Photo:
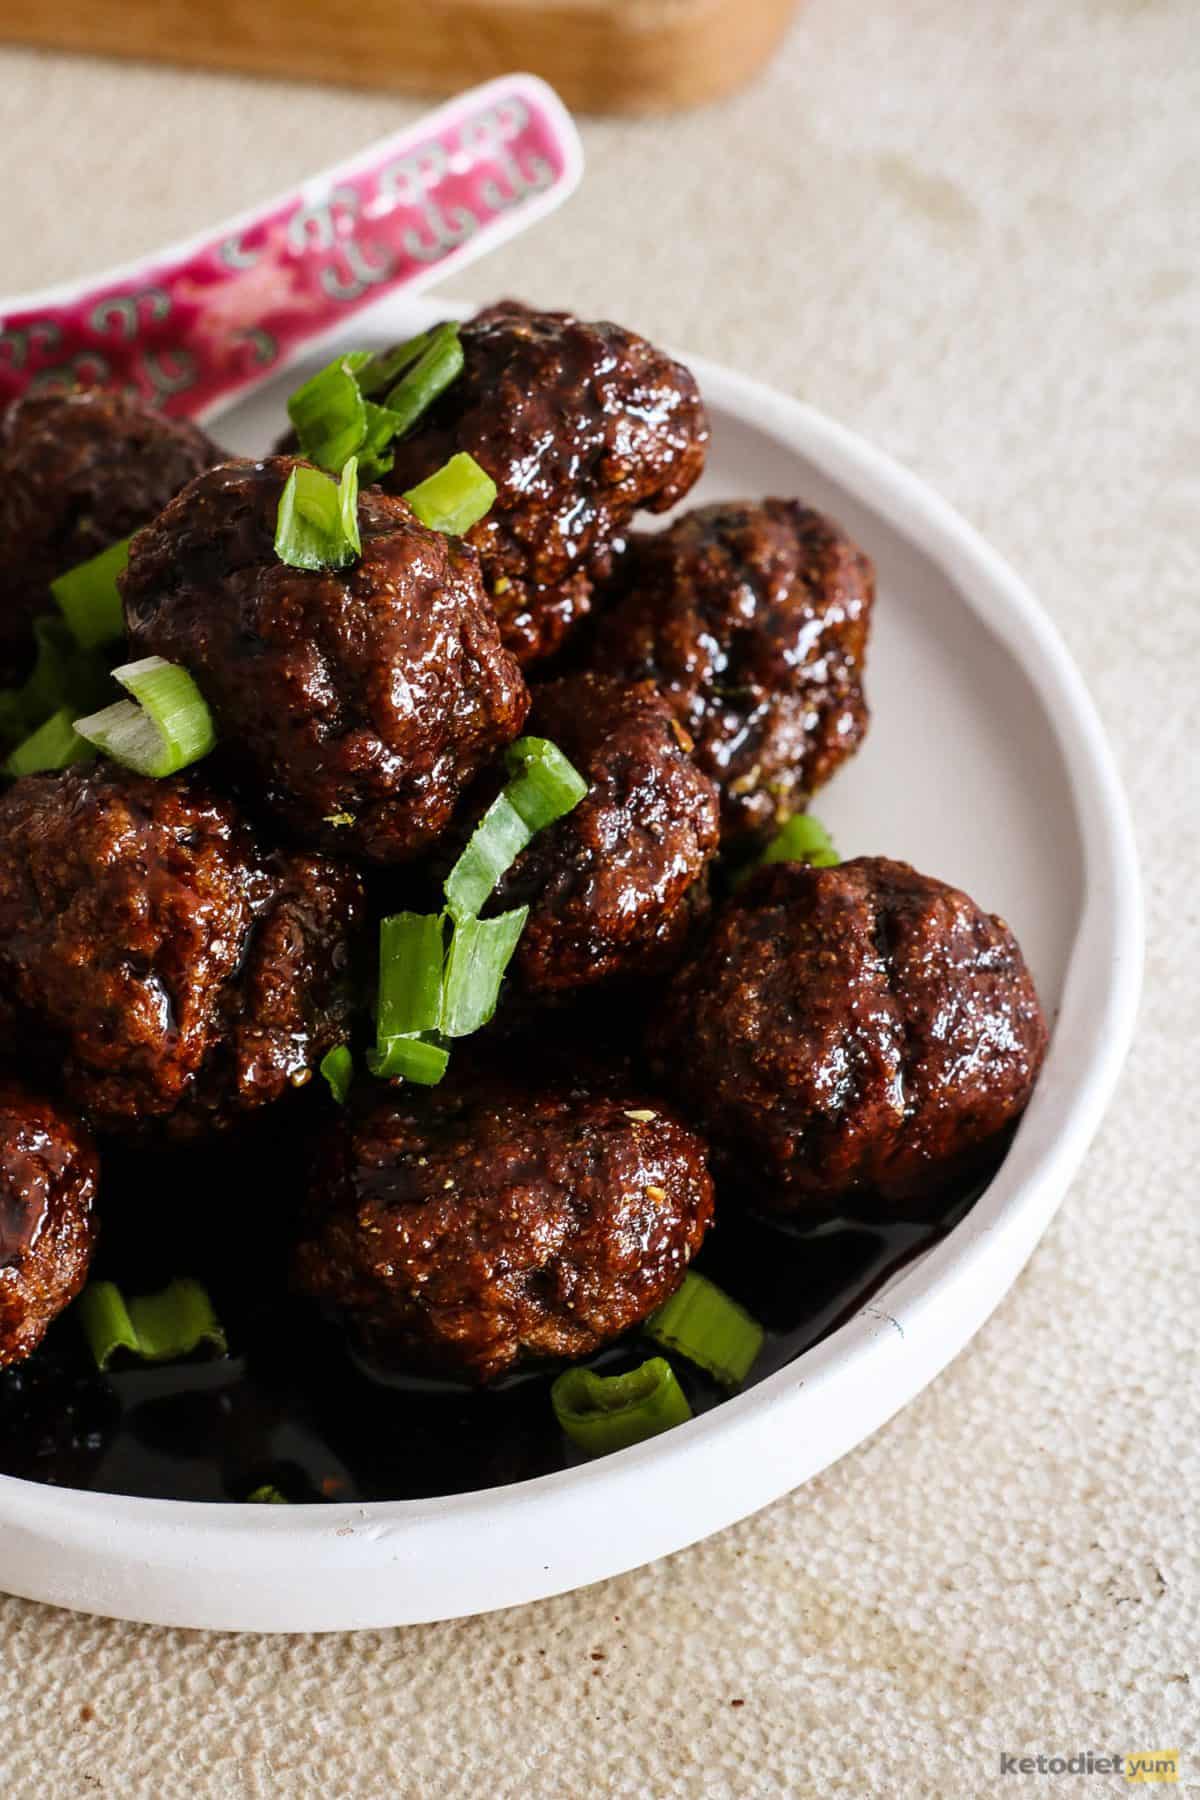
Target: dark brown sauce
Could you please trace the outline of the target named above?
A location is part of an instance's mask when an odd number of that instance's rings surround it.
[[[336,1324],[280,1290],[279,1266],[297,1175],[277,1140],[245,1158],[232,1184],[229,1162],[195,1154],[160,1166],[148,1158],[107,1162],[105,1233],[93,1274],[117,1279],[128,1293],[151,1291],[175,1274],[192,1273],[207,1284],[230,1341],[229,1357],[153,1368],[134,1365],[97,1375],[75,1320],[67,1313],[28,1362],[0,1376],[0,1472],[44,1482],[113,1493],[212,1501],[242,1500],[260,1484],[273,1483],[292,1501],[418,1498],[484,1489],[552,1472],[579,1460],[556,1426],[547,1391],[557,1369],[532,1370],[483,1393],[438,1381],[399,1378],[369,1369]],[[861,1308],[890,1274],[946,1233],[982,1190],[978,1181],[931,1221],[845,1219],[804,1232],[726,1206],[696,1264],[749,1309],[768,1331],[750,1386],[780,1369]],[[641,1361],[654,1347],[633,1333],[592,1359],[592,1366],[613,1372]],[[702,1374],[677,1359],[677,1369],[695,1412],[706,1411],[726,1396]]]

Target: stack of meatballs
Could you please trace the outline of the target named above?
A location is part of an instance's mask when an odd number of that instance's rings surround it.
[[[106,1204],[105,1159],[186,1157],[202,1142],[237,1170],[247,1132],[312,1141],[307,1190],[288,1197],[276,1279],[329,1308],[376,1358],[484,1384],[530,1362],[587,1356],[634,1327],[677,1289],[718,1208],[747,1208],[812,1223],[870,1209],[907,1216],[934,1208],[993,1159],[1033,1089],[1047,1040],[1035,989],[1010,930],[959,891],[895,861],[865,856],[830,867],[760,859],[767,844],[854,752],[868,727],[862,679],[874,593],[871,563],[834,522],[797,499],[721,502],[681,512],[656,532],[633,530],[637,515],[677,508],[702,474],[710,429],[692,373],[631,331],[505,302],[462,326],[463,370],[395,446],[394,467],[358,497],[361,555],[346,569],[295,569],[274,553],[277,510],[296,455],[233,460],[195,428],[96,389],[21,399],[0,424],[0,655],[9,681],[22,678],[54,577],[134,531],[122,592],[129,657],[159,656],[188,670],[212,712],[218,748],[194,769],[156,781],[104,760],[10,782],[0,800],[0,1366],[25,1359],[84,1284]],[[490,905],[530,909],[492,1024],[455,1049],[439,1086],[371,1079],[356,1052],[369,1032],[378,920],[401,905],[427,904],[502,780],[505,748],[525,732],[553,740],[588,783],[585,797],[517,856]],[[496,483],[496,504],[462,539],[426,527],[403,494],[464,450]],[[359,1071],[343,1105],[317,1073],[328,1051],[353,1046]]]

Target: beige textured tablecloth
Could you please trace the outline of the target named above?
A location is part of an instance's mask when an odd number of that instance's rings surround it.
[[[1183,1750],[1184,1782],[1200,1793],[1197,1409],[1196,742],[1200,565],[1200,280],[1200,13],[1184,0],[812,0],[769,76],[730,104],[678,120],[584,124],[589,175],[570,208],[460,282],[473,297],[512,290],[626,320],[798,392],[897,454],[954,500],[1031,579],[1072,645],[1114,738],[1137,815],[1152,932],[1141,1033],[1117,1102],[1054,1227],[1001,1311],[944,1376],[875,1438],[805,1489],[702,1546],[593,1590],[475,1622],[310,1639],[213,1637],[112,1623],[0,1599],[0,1787],[7,1800],[41,1795],[602,1796],[970,1796],[1113,1789],[1114,1778],[1000,1774],[1001,1752]],[[7,291],[99,268],[232,212],[387,130],[414,110],[409,103],[0,53],[0,184]]]

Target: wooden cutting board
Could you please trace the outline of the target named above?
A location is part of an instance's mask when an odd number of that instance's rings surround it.
[[[747,81],[773,51],[800,0],[350,0],[90,0],[0,0],[0,41],[377,88],[431,92],[451,92],[513,69],[526,69],[545,77],[572,107],[602,112],[679,108],[712,99]]]

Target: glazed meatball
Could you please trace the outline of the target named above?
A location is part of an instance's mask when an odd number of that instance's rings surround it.
[[[89,769],[21,779],[0,800],[0,992],[22,1022],[32,1045],[61,1069],[67,1092],[100,1129],[119,1133],[158,1125],[179,1136],[221,1127],[307,1082],[320,1057],[348,1034],[351,945],[362,902],[359,877],[345,866],[321,857],[264,852],[231,804],[190,779],[147,780],[103,763]]]
[[[281,563],[273,550],[278,506],[292,458],[214,469],[191,484],[134,543],[122,587],[131,647],[186,666],[215,714],[220,762],[244,791],[306,844],[383,863],[405,860],[423,850],[446,825],[463,790],[487,760],[519,733],[529,700],[517,663],[502,647],[473,550],[421,524],[406,503],[373,489],[359,498],[362,557],[345,570],[303,571]]]
[[[649,1038],[652,1064],[711,1135],[725,1170],[761,1204],[817,1220],[836,1213],[847,1194],[872,1193],[896,1212],[927,1195],[934,1197],[984,1158],[1027,1104],[1044,1055],[1048,1035],[1030,975],[1010,930],[957,890],[887,859],[860,858],[829,869],[779,863],[756,874],[719,916],[710,939],[673,982]]]
[[[148,523],[177,492],[200,471],[223,460],[223,454],[195,425],[163,416],[128,394],[89,389],[63,394],[34,392],[12,403],[0,420],[0,565],[3,569],[0,615],[0,684],[8,684],[24,671],[32,656],[31,619],[54,606],[48,583]]]
[[[695,741],[696,760],[721,789],[723,849],[747,850],[806,802],[856,748],[868,725],[861,680],[874,591],[872,564],[831,520],[796,501],[768,500],[761,504],[727,502],[694,510],[660,533],[632,540],[619,576],[625,596],[601,624],[593,666],[630,679],[654,679]]]
[[[552,653],[589,608],[593,585],[607,573],[614,539],[640,507],[663,512],[684,496],[702,472],[709,435],[707,417],[691,372],[637,335],[608,322],[586,323],[566,313],[536,312],[512,301],[485,309],[461,328],[465,370],[396,450],[387,487],[401,493],[435,471],[455,452],[469,452],[496,482],[499,496],[489,515],[471,530],[507,646],[525,663]]]
[[[99,1161],[85,1126],[56,1105],[11,1080],[0,1080],[0,1368],[20,1362],[38,1346],[53,1319],[75,1298],[84,1284],[96,1237],[95,1204]]]
[[[588,793],[570,813],[536,836],[501,885],[496,906],[530,905],[530,915],[515,954],[512,974],[527,994],[558,995],[614,977],[649,974],[679,960],[697,914],[707,907],[706,867],[718,847],[718,801],[712,782],[690,761],[687,738],[663,698],[650,682],[630,686],[584,673],[536,688],[530,731],[553,740],[589,783]]]
[[[676,1289],[710,1222],[713,1193],[702,1143],[659,1101],[601,1084],[519,1086],[478,1071],[432,1090],[387,1091],[358,1116],[339,1123],[314,1174],[311,1228],[295,1254],[294,1274],[301,1290],[340,1307],[373,1350],[396,1362],[460,1373],[482,1383],[502,1375],[523,1358],[584,1357],[641,1320]]]

